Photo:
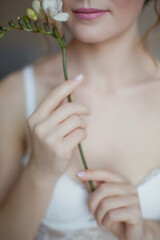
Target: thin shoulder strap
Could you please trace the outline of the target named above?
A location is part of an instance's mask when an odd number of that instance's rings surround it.
[[[23,78],[24,84],[25,96],[26,112],[26,118],[28,118],[34,111],[36,107],[36,100],[35,83],[34,74],[34,70],[33,66],[29,65],[28,65],[24,67],[22,73],[23,71]]]
[[[25,107],[26,114],[26,118],[27,118],[35,111],[36,105],[36,98],[35,83],[34,70],[33,66],[29,65],[26,65],[22,70],[23,75],[23,79],[25,95],[25,103],[26,109]],[[28,147],[27,151],[22,160],[23,167],[24,166],[26,166],[28,164],[31,152],[29,137],[29,134],[27,126],[26,129],[26,133],[28,145]]]

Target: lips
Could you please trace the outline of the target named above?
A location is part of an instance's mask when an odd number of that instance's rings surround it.
[[[101,12],[105,12],[108,10],[104,10],[95,8],[80,8],[73,10],[73,12],[78,13],[96,13]]]

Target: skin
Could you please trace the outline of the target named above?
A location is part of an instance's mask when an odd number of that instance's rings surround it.
[[[74,37],[67,47],[67,67],[70,80],[78,73],[83,73],[84,80],[73,88],[72,80],[65,83],[62,68],[61,53],[58,53],[41,63],[34,63],[37,110],[27,121],[33,148],[29,166],[22,172],[20,168],[20,160],[28,146],[25,131],[24,93],[21,71],[7,77],[0,86],[3,94],[1,110],[4,114],[10,105],[8,114],[12,119],[12,128],[15,132],[12,142],[10,136],[4,136],[8,145],[1,143],[1,150],[4,161],[8,163],[4,172],[11,173],[1,178],[0,199],[5,202],[3,210],[0,214],[0,235],[7,236],[3,239],[13,239],[13,231],[10,231],[11,237],[4,232],[3,224],[10,224],[14,226],[14,235],[22,221],[24,226],[29,223],[30,232],[22,229],[23,235],[19,236],[15,235],[16,240],[22,239],[27,240],[33,238],[39,223],[47,208],[53,188],[58,178],[64,171],[75,181],[84,181],[85,185],[91,178],[96,186],[96,191],[90,195],[88,204],[99,224],[103,224],[106,230],[110,229],[122,240],[139,240],[152,238],[158,240],[159,234],[159,225],[155,222],[142,220],[136,188],[141,181],[154,169],[160,166],[160,151],[159,147],[160,137],[160,129],[159,125],[160,117],[160,105],[159,101],[160,87],[160,66],[159,61],[157,72],[153,62],[143,49],[142,45],[138,44],[140,39],[137,28],[137,21],[143,5],[143,0],[138,0],[86,1],[64,0],[63,10],[71,15],[65,25]],[[56,125],[45,124],[44,117],[49,117],[50,109],[45,110],[44,105],[48,106],[50,100],[54,105],[54,111],[59,109],[59,115],[54,119],[58,120],[62,119],[67,111],[64,107],[67,103],[66,96],[71,92],[73,101],[69,113],[79,117],[70,119],[70,124],[66,125],[64,120],[64,130],[76,123],[82,130],[73,139],[71,132],[68,136],[68,141],[63,142],[63,149],[69,150],[62,157],[44,144],[44,136],[50,129],[54,130]],[[87,22],[76,19],[71,10],[80,7],[93,7],[105,9],[109,9],[110,13],[97,20]],[[88,166],[93,168],[85,172],[87,176],[79,177],[74,174],[83,168],[78,148],[70,144],[75,143],[75,139],[83,142],[83,148]],[[33,209],[33,217],[26,214],[23,209],[24,204]],[[36,146],[40,150],[44,147],[45,158],[40,159],[39,151],[35,152]],[[85,116],[84,106],[92,109],[92,115]],[[33,193],[28,185],[28,176],[35,187]],[[17,224],[11,224],[15,220],[14,215],[15,206],[17,206],[16,218]],[[7,209],[12,209],[13,213],[7,221],[8,214]],[[21,173],[17,184],[13,188],[13,183]],[[7,121],[4,121],[3,129],[8,129]],[[66,165],[64,157],[67,153],[69,157]],[[117,197],[112,196],[112,190],[117,191]],[[56,157],[54,162],[50,161],[54,153]],[[54,90],[62,97],[58,99],[58,95],[53,94]],[[83,131],[87,131],[87,136],[81,135]],[[36,133],[33,126],[39,125]],[[109,197],[112,197],[112,207],[109,202]],[[12,187],[12,194],[6,195]],[[9,146],[13,146],[14,151],[9,150]],[[11,157],[18,160],[10,161]],[[15,113],[15,109],[22,110]],[[55,136],[53,143],[57,143]],[[23,139],[19,146],[19,139]],[[123,212],[119,209],[123,205]],[[118,210],[113,211],[116,205]],[[8,196],[8,201],[3,200]],[[9,152],[10,156],[4,155]],[[39,161],[45,159],[47,162]],[[62,164],[58,165],[60,159]],[[131,216],[132,210],[135,214]],[[112,212],[116,213],[114,218]],[[9,94],[10,98],[5,98]],[[54,171],[54,180],[52,177]]]
[[[95,21],[95,24],[88,24],[84,21],[81,21],[75,17],[71,10],[76,8],[73,1],[67,0],[64,3],[64,11],[68,11],[70,15],[69,21],[67,21],[66,26],[75,37],[73,44],[69,50],[74,49],[72,54],[75,61],[72,62],[72,67],[76,61],[76,56],[79,64],[78,69],[82,67],[83,71],[87,77],[85,81],[85,88],[89,86],[93,86],[97,88],[103,96],[103,91],[105,96],[110,95],[116,98],[116,94],[119,90],[123,90],[126,86],[130,88],[138,87],[141,82],[138,76],[142,76],[142,80],[150,76],[154,73],[154,67],[144,53],[141,44],[137,44],[140,38],[137,29],[137,19],[145,1],[132,1],[128,0],[116,1],[102,1],[97,7],[96,2],[92,1],[91,5],[86,3],[86,7],[95,7],[105,9],[109,9],[111,12],[105,15],[101,22]],[[93,180],[97,187],[95,192],[90,195],[89,206],[100,226],[105,226],[117,233],[118,232],[117,236],[125,240],[150,238],[151,234],[148,230],[148,226],[145,225],[145,222],[142,218],[137,189],[135,185],[130,183],[130,179],[123,178],[124,172],[117,171],[118,174],[108,177],[108,170],[97,169],[86,171],[86,176],[78,176],[84,180]],[[113,164],[108,161],[108,166],[114,171]],[[149,71],[145,72],[147,65],[150,66]],[[106,167],[105,163],[99,160],[102,166]],[[145,94],[141,93],[144,102]],[[159,160],[154,166],[159,165]],[[145,86],[145,81],[141,84]],[[138,163],[134,157],[134,162]],[[134,175],[132,183],[136,177]],[[90,165],[93,165],[93,159]],[[107,183],[111,180],[113,183]],[[78,7],[82,7],[80,3]],[[101,69],[100,73],[97,69]],[[126,168],[126,172],[130,169]],[[96,110],[93,107],[93,112]],[[143,68],[143,74],[141,71]],[[98,167],[95,162],[95,166]]]
[[[78,177],[84,181],[93,180],[98,184],[95,191],[91,194],[88,203],[89,207],[91,211],[95,217],[100,227],[105,226],[106,229],[110,230],[115,233],[115,235],[119,237],[119,239],[131,240],[140,239],[150,239],[152,233],[148,231],[148,227],[145,226],[145,222],[142,218],[142,216],[138,196],[136,186],[128,182],[117,174],[106,169],[99,169],[97,170],[91,170],[80,172],[78,172]],[[83,177],[82,173],[86,174]]]

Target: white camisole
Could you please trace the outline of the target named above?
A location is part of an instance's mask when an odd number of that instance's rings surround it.
[[[95,219],[90,213],[88,208],[87,201],[89,193],[83,183],[79,183],[68,176],[69,175],[64,174],[57,181],[47,210],[40,227],[37,233],[36,240],[56,240],[60,239],[71,240],[88,240],[86,239],[98,240],[102,239],[117,240],[117,239],[111,232],[107,232],[107,239],[106,236],[106,231],[104,236],[100,233],[99,228]],[[137,189],[143,218],[148,219],[160,221],[160,167],[152,171],[138,186]],[[26,109],[26,119],[36,110],[36,95],[34,81],[34,68],[30,65],[24,67],[23,72],[23,77],[25,93]],[[24,166],[27,165],[30,155],[30,146],[28,151],[24,157],[22,162]],[[28,135],[27,127],[26,130]]]

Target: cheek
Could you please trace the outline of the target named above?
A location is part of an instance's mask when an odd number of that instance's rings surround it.
[[[112,1],[113,7],[113,12],[115,17],[121,17],[126,20],[125,21],[133,19],[132,20],[134,21],[140,13],[144,3],[144,0],[114,0]]]
[[[114,5],[118,7],[121,7],[126,8],[135,6],[142,5],[142,2],[143,4],[144,0],[112,0],[111,3],[112,1]]]
[[[63,0],[62,3],[63,1],[63,5],[62,9],[64,12],[68,12],[71,8],[72,5],[73,7],[72,1],[70,0]]]

